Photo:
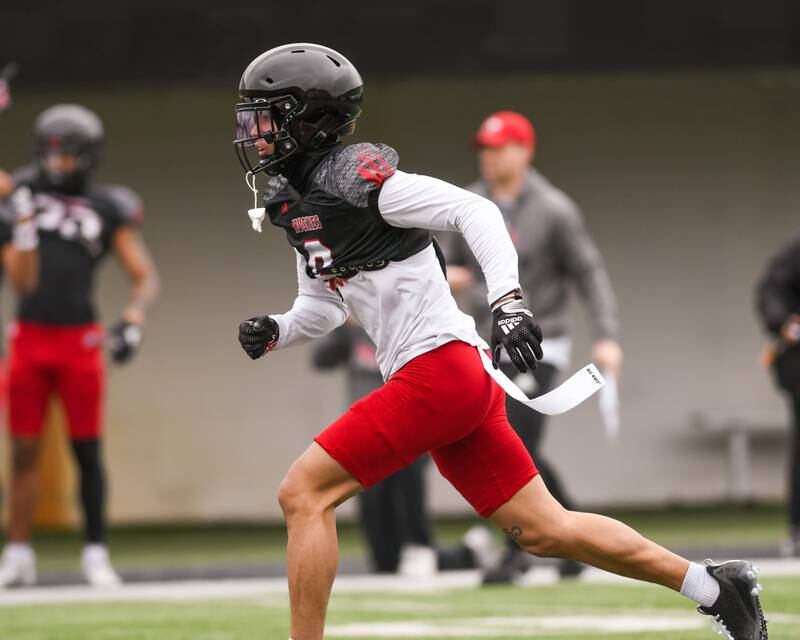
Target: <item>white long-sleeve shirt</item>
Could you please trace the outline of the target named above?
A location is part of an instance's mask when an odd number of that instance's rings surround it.
[[[346,280],[337,290],[330,289],[323,280],[306,275],[304,258],[297,252],[298,297],[290,311],[272,316],[279,325],[279,338],[276,348],[282,348],[324,335],[344,322],[349,312],[364,328],[377,347],[377,362],[385,380],[413,358],[456,339],[486,349],[486,344],[476,332],[474,320],[459,310],[440,267],[433,245],[401,261],[392,261],[382,270],[360,271]],[[518,287],[517,256],[499,209],[488,200],[443,181],[429,177],[397,171],[382,184],[378,200],[379,213],[387,223],[396,227],[461,232],[480,265],[488,286],[487,305]]]

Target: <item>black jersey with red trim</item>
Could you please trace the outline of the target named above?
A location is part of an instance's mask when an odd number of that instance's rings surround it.
[[[304,167],[295,167],[284,176],[276,176],[269,179],[264,196],[264,206],[272,224],[284,230],[291,245],[305,258],[307,274],[311,277],[334,278],[347,278],[362,270],[383,269],[389,262],[402,260],[417,253],[432,243],[432,235],[426,230],[393,227],[384,220],[378,209],[378,197],[383,182],[395,173],[399,156],[393,148],[380,143],[359,143],[346,146],[338,146],[324,156],[307,159]]]
[[[34,167],[24,167],[13,174],[16,186],[29,186],[34,194],[35,214],[39,237],[40,270],[38,287],[31,293],[20,298],[17,316],[19,320],[46,324],[69,325],[83,324],[95,321],[97,316],[93,300],[96,268],[111,248],[115,232],[124,225],[138,225],[142,218],[142,204],[136,193],[123,186],[96,185],[79,195],[66,195],[46,186]]]

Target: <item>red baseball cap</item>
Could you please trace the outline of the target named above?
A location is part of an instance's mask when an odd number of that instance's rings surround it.
[[[478,147],[498,148],[510,143],[517,143],[530,148],[535,147],[535,130],[529,119],[519,113],[511,111],[501,111],[489,115],[481,124],[474,137],[474,144]]]

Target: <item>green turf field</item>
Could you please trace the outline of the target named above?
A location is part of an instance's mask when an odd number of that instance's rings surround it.
[[[406,593],[372,592],[333,594],[326,638],[481,638],[488,640],[524,637],[557,640],[584,640],[597,637],[637,640],[698,640],[715,638],[705,618],[693,613],[691,604],[672,592],[648,585],[563,583],[552,586],[521,588],[510,587]],[[287,596],[274,594],[247,601],[226,601],[44,605],[0,609],[0,637],[16,640],[224,640],[281,639],[287,638]],[[771,619],[770,640],[800,640],[800,578],[776,578],[764,580],[763,603]]]
[[[399,593],[376,591],[334,594],[326,638],[509,638],[587,639],[596,637],[641,640],[682,640],[714,638],[707,620],[694,613],[691,604],[672,592],[646,585],[569,583],[548,586]],[[244,600],[131,602],[51,605],[2,606],[3,595],[0,591],[0,640],[212,640],[287,639],[288,603],[285,595],[271,594]],[[184,525],[169,527],[124,527],[113,530],[112,553],[118,568],[227,566],[232,567],[284,561],[285,533],[281,526],[255,525],[223,525],[204,527]],[[719,508],[624,512],[613,514],[661,543],[690,547],[715,544],[777,545],[784,533],[784,516],[781,507],[723,507]],[[770,640],[800,640],[800,578],[766,578],[763,601],[770,619]],[[75,532],[40,532],[36,539],[41,571],[76,571],[81,541]],[[364,549],[357,527],[345,523],[339,527],[344,559],[364,557]],[[456,542],[475,519],[437,521],[436,532],[442,544]]]
[[[279,525],[244,525],[218,524],[220,525],[136,526],[115,528],[111,535],[111,549],[115,564],[120,570],[154,567],[234,566],[283,561],[285,550],[285,529]],[[745,544],[777,547],[785,533],[785,511],[781,506],[755,506],[750,507],[677,508],[646,511],[626,511],[611,513],[647,536],[666,546],[692,547]],[[37,532],[34,542],[38,553],[39,567],[42,572],[75,570],[82,543],[77,532]],[[358,527],[350,522],[339,525],[339,536],[342,559],[365,557],[364,545]],[[477,518],[439,520],[436,524],[436,535],[440,544],[451,544],[459,540],[467,529],[478,522]]]

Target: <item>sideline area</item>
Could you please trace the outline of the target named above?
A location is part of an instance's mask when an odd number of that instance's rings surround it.
[[[0,607],[8,607],[43,604],[157,601],[236,600],[287,594],[286,577],[271,578],[215,580],[192,580],[127,584],[111,589],[97,589],[82,585],[24,588],[0,591]],[[410,579],[397,576],[359,575],[345,575],[337,577],[334,587],[334,593],[373,592],[411,593],[476,588],[481,583],[478,571],[445,572],[425,579]],[[800,559],[782,559],[776,558],[757,561],[761,577],[800,577]],[[556,568],[538,567],[530,570],[521,582],[521,586],[554,585],[559,580]],[[633,581],[590,567],[575,581],[586,583],[633,583]]]

